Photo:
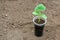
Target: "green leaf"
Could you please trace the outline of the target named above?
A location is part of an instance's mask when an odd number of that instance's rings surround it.
[[[35,11],[42,11],[46,10],[46,7],[42,4],[40,4],[35,7]]]
[[[46,8],[43,4],[40,4],[36,6],[33,13],[32,14],[36,16],[43,17],[41,18],[47,19],[47,16],[41,12],[47,9]]]
[[[32,14],[37,16],[38,14],[39,16],[38,12],[33,12]]]
[[[41,17],[45,19],[47,19],[47,16],[46,15],[42,13]]]

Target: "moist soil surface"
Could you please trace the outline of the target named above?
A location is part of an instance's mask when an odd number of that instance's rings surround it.
[[[43,24],[45,21],[41,19],[37,19],[34,21],[38,24]]]

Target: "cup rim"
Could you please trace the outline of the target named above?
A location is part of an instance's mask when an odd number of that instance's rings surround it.
[[[36,25],[41,26],[46,24],[47,23],[47,19],[41,18],[42,19],[46,20],[45,21],[43,24],[39,24],[34,21],[39,17],[37,16],[36,15],[33,19],[33,23]]]

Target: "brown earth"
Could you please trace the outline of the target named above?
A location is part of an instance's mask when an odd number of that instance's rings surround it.
[[[60,13],[59,15],[60,11],[60,0],[0,0],[0,40],[60,40]],[[39,4],[42,3],[47,7],[47,10],[45,12],[48,17],[48,21],[45,27],[44,31],[44,35],[41,37],[36,37],[34,34],[34,26],[32,21],[33,17],[32,13],[34,9],[35,6]],[[48,31],[47,32],[47,30],[48,30]]]

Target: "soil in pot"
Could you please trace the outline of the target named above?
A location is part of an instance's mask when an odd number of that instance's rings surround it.
[[[45,21],[41,19],[36,19],[35,22],[39,24],[43,24]],[[40,21],[39,22],[39,20],[40,20]]]
[[[35,24],[35,34],[37,37],[41,37],[43,34],[43,30],[45,25],[39,26]],[[39,24],[42,24],[46,21],[43,20],[41,18],[39,23],[38,21],[39,19],[36,19],[35,22]]]

